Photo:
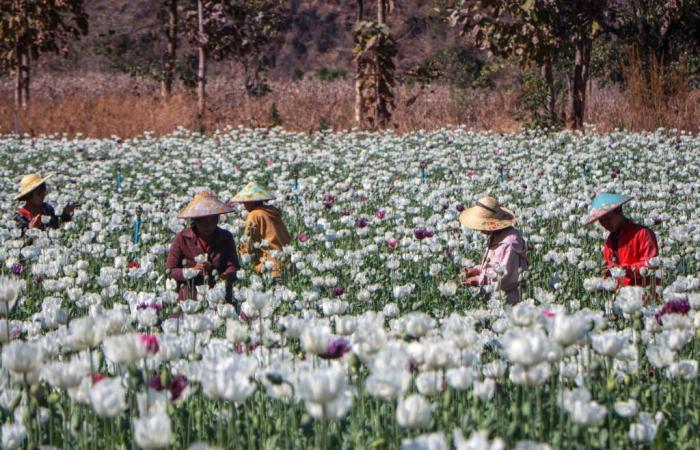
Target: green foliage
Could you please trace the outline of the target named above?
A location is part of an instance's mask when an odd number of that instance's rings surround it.
[[[271,106],[271,107],[268,118],[268,122],[271,127],[275,127],[282,126],[283,122],[282,117],[281,117],[277,108],[276,102],[273,102]]]
[[[346,79],[347,74],[346,70],[340,67],[334,68],[320,67],[322,68],[317,69],[315,75],[317,79],[321,81],[328,82],[338,80],[342,80]]]
[[[292,81],[299,81],[303,79],[304,77],[304,73],[301,69],[297,68],[295,68],[292,75]]]
[[[320,118],[318,130],[321,131],[327,130],[330,129],[330,121],[324,116]]]
[[[83,0],[41,0],[25,1],[3,0],[0,3],[0,68],[9,71],[13,71],[17,68],[19,63],[16,52],[17,48],[21,47],[28,55],[37,60],[42,53],[52,53],[63,54],[67,53],[67,44],[70,39],[77,39],[88,33],[88,17],[84,9]]]
[[[267,94],[270,89],[263,74],[274,64],[274,54],[282,42],[283,32],[288,27],[288,20],[285,11],[285,3],[280,0],[212,0],[204,2],[204,33],[200,34],[198,29],[196,1],[192,3],[185,11],[184,29],[190,44],[197,47],[202,45],[210,57],[215,60],[233,59],[242,64],[245,72],[245,87],[249,95],[258,97]]]
[[[493,85],[491,64],[481,57],[472,49],[462,46],[452,46],[438,50],[428,57],[416,68],[408,72],[407,76],[409,80],[425,84],[435,80],[443,82],[460,89],[466,89],[472,87],[489,87]]]
[[[548,101],[548,86],[543,78],[533,73],[527,72],[521,78],[521,84],[518,96],[516,100],[516,111],[515,116],[523,125],[526,129],[552,128],[558,128],[563,125],[563,121],[555,116],[547,114],[546,110]]]

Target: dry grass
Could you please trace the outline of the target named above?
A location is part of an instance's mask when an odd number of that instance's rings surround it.
[[[648,71],[643,69],[642,62],[637,52],[632,50],[622,69],[625,80],[625,88],[622,93],[616,88],[609,87],[597,90],[593,98],[588,117],[591,122],[608,124],[606,128],[617,128],[633,130],[653,130],[661,127],[697,132],[700,125],[700,91],[691,89],[686,78],[677,71],[670,70],[654,58],[651,59]]]
[[[32,87],[32,102],[29,108],[15,117],[10,80],[0,83],[0,133],[14,131],[17,126],[22,133],[39,134],[67,133],[99,138],[112,136],[131,137],[150,131],[158,135],[168,133],[180,126],[192,129],[196,126],[195,96],[184,91],[166,100],[159,97],[156,83],[136,82],[125,76],[89,75],[57,78],[45,77],[34,80]],[[214,81],[208,86],[209,102],[205,126],[209,131],[226,125],[268,126],[271,107],[275,103],[285,128],[300,131],[314,131],[323,123],[335,130],[347,130],[353,127],[353,92],[351,80],[326,83],[317,81],[277,82],[272,84],[273,92],[262,98],[252,98],[245,95],[240,83],[223,79]],[[434,86],[422,90],[417,86],[400,86],[397,91],[398,100],[392,123],[397,132],[408,132],[420,129],[427,130],[464,124],[473,112],[478,128],[500,131],[514,131],[520,127],[513,117],[516,88],[501,88],[494,90],[472,90],[457,99],[447,86]],[[658,82],[634,80],[630,70],[627,92],[611,87],[599,88],[594,85],[588,107],[587,121],[603,131],[619,128],[638,130],[666,127],[697,131],[700,124],[700,92],[677,88],[672,97],[658,90]],[[415,96],[416,101],[407,107],[406,101]]]

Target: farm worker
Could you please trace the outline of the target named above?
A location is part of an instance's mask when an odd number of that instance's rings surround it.
[[[248,212],[245,222],[244,235],[240,252],[251,256],[257,271],[270,273],[273,277],[279,277],[282,265],[279,259],[275,257],[274,252],[280,252],[290,241],[290,235],[283,221],[281,212],[275,207],[265,204],[265,201],[273,199],[273,195],[255,182],[250,182],[233,198],[233,202],[242,203]]]
[[[641,274],[646,271],[648,261],[658,255],[657,239],[653,231],[646,227],[637,224],[624,216],[622,207],[634,198],[614,193],[603,192],[595,197],[587,220],[587,224],[599,221],[602,227],[610,233],[604,244],[603,257],[607,267],[605,275],[609,275],[609,269],[616,267],[624,269],[625,273],[621,280],[621,286],[647,286],[652,284],[655,274]]]
[[[45,177],[35,174],[28,174],[23,177],[19,184],[19,192],[13,199],[17,201],[23,201],[24,205],[18,209],[14,216],[15,221],[18,227],[22,230],[22,234],[28,229],[42,229],[46,226],[56,229],[62,224],[71,220],[74,210],[80,206],[76,203],[70,203],[64,207],[61,215],[57,216],[52,205],[44,202],[47,192],[47,186],[46,181],[52,177],[52,174]]]
[[[515,218],[513,212],[499,205],[498,201],[490,196],[485,196],[477,201],[473,207],[466,209],[460,214],[459,219],[462,226],[479,231],[487,236],[487,243],[484,255],[479,266],[466,269],[467,277],[463,284],[476,287],[496,283],[498,288],[506,295],[506,299],[509,304],[515,304],[520,301],[519,278],[520,272],[528,269],[527,246],[520,232],[514,228]]]
[[[187,206],[179,213],[178,218],[191,220],[191,226],[178,233],[170,246],[166,262],[170,277],[178,282],[179,300],[196,297],[195,286],[207,285],[212,288],[220,279],[226,283],[225,298],[227,302],[232,303],[232,286],[236,276],[236,272],[240,267],[233,235],[218,226],[220,215],[230,213],[233,209],[220,201],[213,192],[206,190],[197,194]]]

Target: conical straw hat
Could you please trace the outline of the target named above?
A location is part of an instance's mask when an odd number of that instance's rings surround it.
[[[460,223],[465,227],[480,231],[494,231],[506,228],[512,226],[515,222],[515,216],[513,212],[499,205],[497,200],[490,196],[485,196],[477,201],[475,206],[464,210],[459,217]]]
[[[274,198],[274,196],[264,188],[254,182],[250,182],[237,194],[234,196],[233,201],[239,203],[260,201],[269,200]]]
[[[602,192],[595,197],[588,217],[585,223],[590,224],[598,220],[607,214],[627,203],[633,200],[633,197],[624,195],[606,192]]]
[[[224,203],[210,190],[199,192],[193,199],[179,214],[177,218],[185,219],[189,219],[229,213],[234,211],[233,209]]]
[[[19,192],[15,195],[14,200],[18,200],[30,193],[34,190],[40,186],[53,176],[53,174],[49,174],[48,176],[42,178],[40,175],[34,173],[26,175],[22,178],[19,184]]]

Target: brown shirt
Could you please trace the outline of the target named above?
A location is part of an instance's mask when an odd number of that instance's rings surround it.
[[[202,242],[191,226],[177,234],[170,247],[165,267],[170,270],[170,277],[178,282],[179,300],[195,297],[196,292],[190,292],[188,285],[199,286],[204,284],[204,277],[201,273],[188,282],[183,275],[183,268],[192,268],[195,264],[195,257],[207,253],[212,270],[217,272],[218,276],[226,280],[226,302],[232,302],[232,284],[235,279],[235,274],[240,266],[232,233],[217,227],[212,238],[207,242]],[[208,286],[213,287],[218,280],[213,277],[212,273],[208,273]],[[202,248],[208,245],[209,249]]]

